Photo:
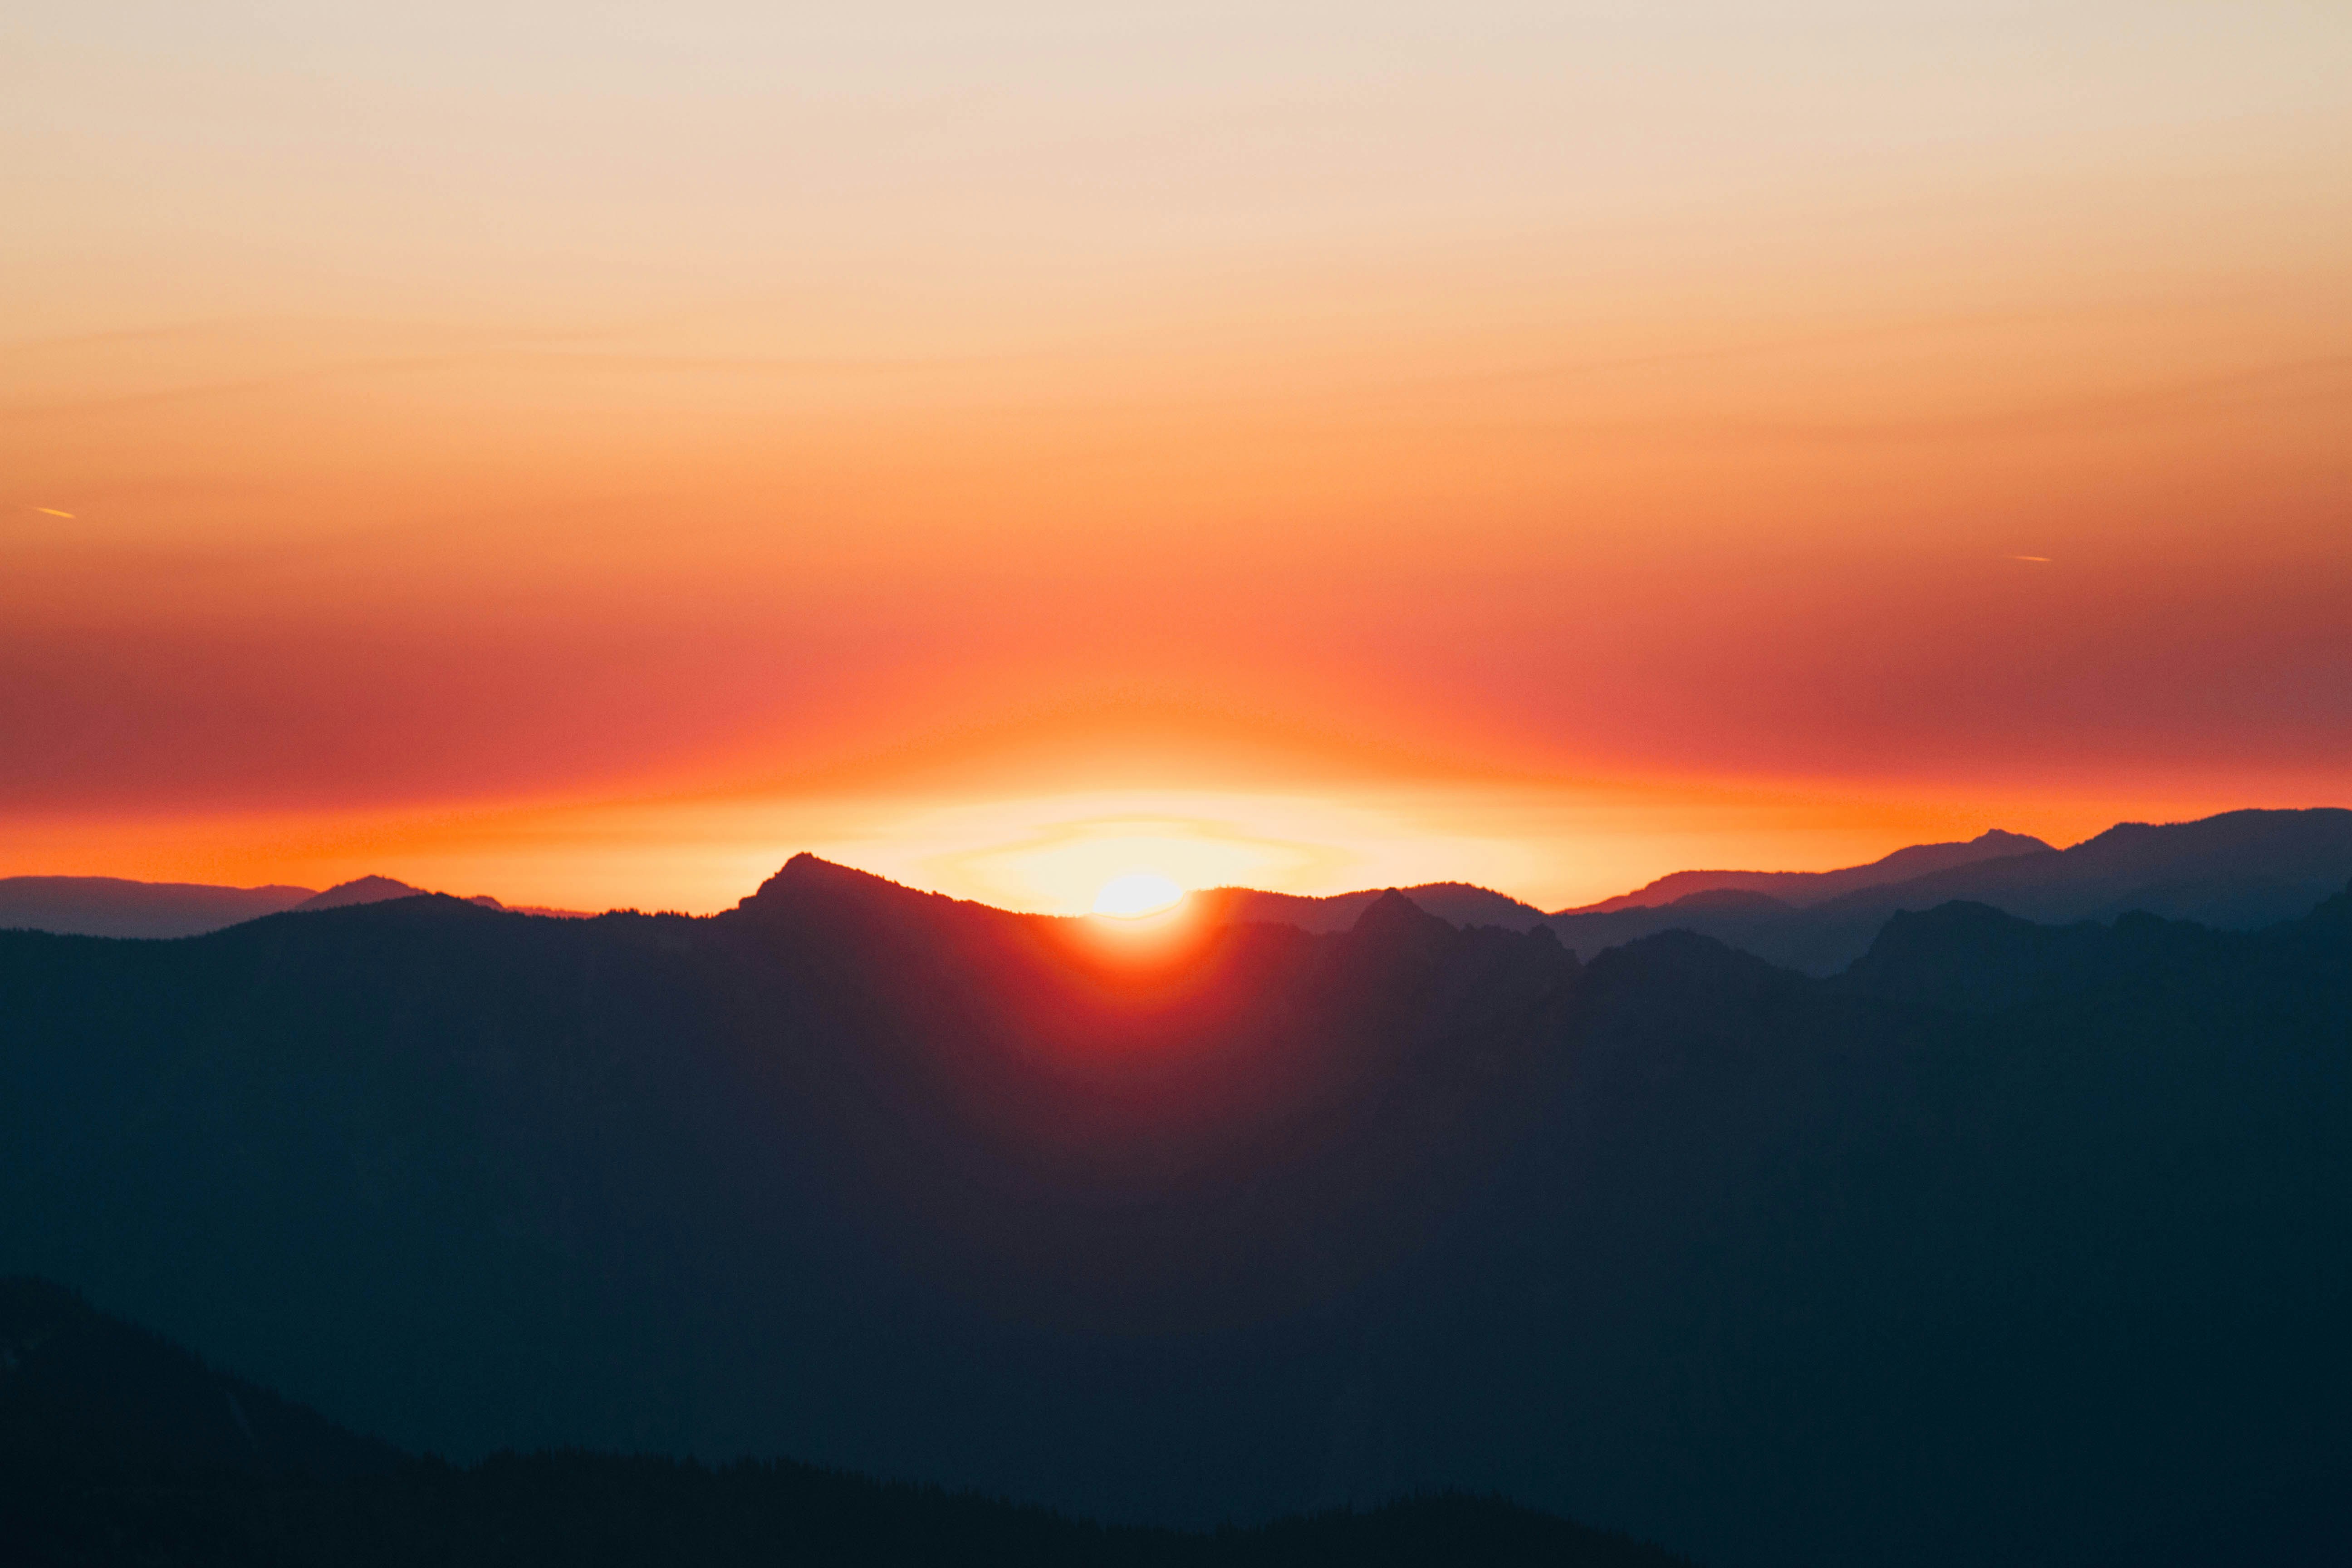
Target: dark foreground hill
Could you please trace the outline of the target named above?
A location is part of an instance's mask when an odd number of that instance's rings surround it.
[[[1003,1495],[1123,1521],[1208,1525],[1433,1489],[1494,1493],[1727,1564],[2321,1561],[2351,1544],[2352,898],[2254,933],[2140,918],[2075,931],[1957,904],[1892,922],[1852,974],[1816,981],[1683,933],[1576,959],[1548,934],[1457,929],[1389,897],[1339,935],[1255,924],[1136,933],[959,905],[802,858],[729,915],[540,921],[436,898],[269,919],[181,943],[0,935],[0,1266],[61,1279],[355,1428],[467,1461],[507,1447],[776,1456]]]
[[[713,1468],[661,1458],[569,1453],[494,1457],[471,1468],[416,1459],[344,1430],[247,1382],[215,1373],[186,1352],[91,1310],[70,1293],[39,1280],[0,1278],[0,1562],[160,1568],[451,1565],[598,1564],[1001,1564],[1160,1568],[1303,1568],[1324,1564],[1449,1565],[1466,1562],[1565,1568],[1673,1568],[1680,1558],[1491,1499],[1431,1497],[1208,1534],[1091,1524],[1041,1509],[782,1463],[740,1462]]]

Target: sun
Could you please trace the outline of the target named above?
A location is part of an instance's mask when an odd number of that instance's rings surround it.
[[[1102,884],[1091,906],[1093,914],[1120,919],[1139,919],[1161,913],[1174,907],[1184,896],[1184,889],[1169,878],[1157,872],[1139,871],[1119,875]]]

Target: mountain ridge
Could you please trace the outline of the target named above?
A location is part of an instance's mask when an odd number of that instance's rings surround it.
[[[2300,875],[2294,850],[2271,856],[2259,872],[2229,861],[2230,844],[2191,852],[2186,868],[2176,850],[2184,837],[2228,837],[2233,829],[2347,815],[2324,806],[2301,812],[2246,811],[2181,824],[2119,824],[2063,852],[2034,838],[1993,828],[1966,842],[1906,847],[1867,865],[1822,872],[1689,871],[1671,873],[1625,895],[1550,913],[1492,889],[1457,881],[1394,889],[1452,925],[1525,931],[1557,921],[1589,951],[1696,920],[1733,944],[1764,939],[1768,956],[1822,973],[1851,961],[1895,904],[1881,890],[1899,888],[1909,904],[1948,899],[2019,902],[2017,911],[2063,921],[2084,913],[2032,884],[2092,862],[2110,863],[2112,886],[2098,914],[2112,919],[2137,900],[2161,910],[2241,927],[2282,918],[2325,890],[2341,845],[2323,847],[2316,871]],[[0,924],[72,934],[166,937],[199,934],[284,909],[319,910],[420,894],[413,885],[373,874],[323,891],[278,887],[245,889],[78,878],[0,878]],[[1314,897],[1221,886],[1189,893],[1183,907],[1192,917],[1215,921],[1288,924],[1314,933],[1343,932],[1386,889]],[[1806,935],[1757,937],[1737,920],[1822,910]],[[2171,868],[2156,880],[2118,879],[2111,871],[2136,854],[2168,857]],[[542,917],[582,918],[584,911],[509,904],[478,894],[471,901]],[[788,876],[805,855],[793,857],[751,900]]]
[[[1346,933],[1204,922],[1151,948],[1111,944],[1100,921],[1006,914],[799,858],[730,913],[534,921],[437,896],[268,919],[180,943],[0,934],[0,1267],[58,1278],[356,1427],[459,1456],[564,1443],[715,1458],[764,1451],[1163,1524],[1265,1518],[1424,1487],[1492,1490],[1723,1563],[2154,1560],[2156,1544],[2259,1504],[2285,1522],[2287,1545],[2234,1562],[2304,1561],[2352,1454],[2352,1375],[2338,1331],[2352,1292],[2334,1237],[2352,1199],[2352,924],[2339,898],[2252,933],[2137,919],[2084,937],[1966,908],[1892,922],[1874,966],[1815,981],[1695,933],[1663,932],[1579,962],[1548,933],[1458,928],[1385,895]],[[1952,1488],[2001,1505],[1951,1515]]]
[[[1865,865],[1819,872],[1696,870],[1671,873],[1631,892],[1587,905],[1554,911],[1560,915],[1592,914],[1675,903],[1696,895],[1720,890],[1738,890],[1767,894],[1788,905],[1801,907],[1865,887],[1902,881],[1927,873],[1978,861],[2053,850],[2043,839],[1990,828],[1972,840],[1909,846]]]
[[[38,930],[54,934],[163,940],[196,936],[280,912],[319,910],[421,895],[428,891],[390,878],[370,875],[322,890],[277,884],[247,889],[205,884],[154,883],[111,878],[23,876],[0,879],[0,929]],[[582,918],[584,912],[542,906],[508,905],[488,895],[475,895],[469,901],[549,918]]]
[[[1664,905],[1556,915],[1548,921],[1564,942],[1587,952],[1672,929],[1692,930],[1812,975],[1833,974],[1862,956],[1891,917],[1957,900],[1984,904],[2026,919],[2062,925],[2084,920],[2112,921],[2134,910],[2235,930],[2252,929],[2292,917],[2328,896],[2352,876],[2352,810],[2319,808],[2236,811],[2182,824],[2119,825],[2069,848],[1969,861],[1901,881],[1861,888],[1801,908],[1724,900],[1720,892],[1704,892]]]

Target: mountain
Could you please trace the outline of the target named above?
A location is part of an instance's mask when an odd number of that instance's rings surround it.
[[[1384,892],[1371,889],[1323,897],[1290,895],[1223,886],[1188,895],[1187,908],[1210,919],[1230,922],[1286,923],[1311,933],[1346,931]],[[1460,927],[1493,926],[1517,931],[1529,931],[1546,918],[1540,910],[1499,893],[1470,884],[1451,882],[1418,885],[1401,891],[1423,910]]]
[[[321,892],[310,889],[277,885],[247,889],[194,884],[147,883],[110,878],[22,877],[0,879],[0,929],[37,930],[59,934],[156,939],[194,936],[289,910],[317,910],[416,896],[424,890],[391,879],[370,875]],[[582,918],[579,911],[535,906],[508,906],[484,894],[471,900],[490,907],[555,918]]]
[[[2053,847],[2037,838],[1993,828],[1969,841],[1910,846],[1867,865],[1822,872],[1699,870],[1676,872],[1657,879],[1634,891],[1560,913],[1566,915],[1610,913],[1627,909],[1656,907],[1683,902],[1696,895],[1729,889],[1767,895],[1783,903],[1801,908],[1866,888],[1904,881],[1930,873],[1981,861],[2050,851]]]
[[[1951,900],[1980,900],[2036,921],[2108,920],[2133,910],[2232,928],[2247,928],[2290,917],[2339,888],[2352,872],[2352,809],[2242,810],[2185,824],[2121,824],[2066,850],[2005,858],[1933,872],[1889,887],[1850,894],[1816,908],[1858,910],[1918,909]]]
[[[457,1562],[880,1563],[900,1562],[1181,1565],[1376,1563],[1440,1566],[1467,1561],[1578,1568],[1676,1568],[1670,1554],[1489,1499],[1429,1496],[1364,1513],[1328,1513],[1215,1536],[1104,1527],[1033,1508],[782,1463],[737,1463],[714,1471],[662,1458],[586,1454],[499,1455],[472,1468],[418,1461],[245,1382],[213,1372],[191,1353],[89,1308],[72,1293],[38,1279],[0,1278],[0,1533],[8,1561],[116,1564],[333,1564]]]
[[[966,1488],[1125,1522],[1201,1527],[1440,1489],[1492,1493],[1725,1564],[2298,1563],[2345,1557],[2352,1440],[2352,894],[2252,932],[2139,916],[2074,930],[1948,903],[1889,921],[1846,974],[1816,980],[1682,931],[1577,958],[1547,931],[1465,930],[1383,893],[1343,933],[1208,921],[1155,938],[956,902],[800,856],[728,913],[540,921],[438,896],[265,919],[180,943],[0,933],[0,1268],[56,1278],[354,1428],[469,1462],[499,1449],[575,1446],[722,1460],[749,1453]]]
[[[310,889],[276,885],[247,889],[186,884],[148,883],[109,878],[56,877],[12,877],[0,879],[0,929],[32,929],[68,934],[138,938],[168,938],[194,935],[290,909],[317,895]]]
[[[0,1459],[19,1478],[30,1470],[83,1484],[165,1474],[194,1481],[344,1479],[391,1473],[401,1456],[386,1445],[354,1435],[252,1383],[214,1372],[184,1349],[91,1309],[74,1293],[39,1279],[0,1278]]]
[[[2121,825],[2072,847],[1977,860],[1800,905],[1750,889],[1709,889],[1662,905],[1563,912],[1547,921],[1565,944],[1589,953],[1670,930],[1690,931],[1811,974],[1832,974],[1859,958],[1892,916],[1957,900],[1977,902],[2042,921],[2109,921],[2135,910],[2231,929],[2250,929],[2294,916],[2352,878],[2352,810],[2316,808],[2299,811],[2244,811],[2179,825]]]
[[[292,907],[301,910],[322,910],[422,896],[425,890],[394,879],[374,875],[369,875],[336,886],[313,896]]]

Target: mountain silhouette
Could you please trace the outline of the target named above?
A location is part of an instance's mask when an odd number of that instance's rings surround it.
[[[1399,891],[1423,910],[1457,926],[1494,926],[1515,931],[1529,931],[1547,918],[1540,910],[1487,889],[1457,882],[1423,884],[1401,889],[1369,889],[1323,897],[1280,894],[1234,887],[1222,887],[1189,894],[1186,908],[1205,918],[1234,922],[1255,921],[1289,924],[1312,933],[1344,931],[1386,891]]]
[[[188,1352],[100,1312],[54,1284],[0,1278],[0,1550],[8,1561],[97,1564],[405,1564],[421,1561],[640,1564],[648,1562],[868,1564],[902,1562],[1161,1567],[1375,1563],[1440,1567],[1466,1561],[1570,1568],[1675,1568],[1670,1554],[1489,1499],[1432,1495],[1367,1512],[1286,1519],[1252,1531],[1192,1535],[1146,1529],[1115,1529],[992,1500],[780,1463],[737,1463],[714,1470],[667,1459],[581,1453],[500,1455],[470,1468],[419,1459],[342,1428],[252,1384],[214,1372]]]
[[[1685,903],[1695,896],[1727,889],[1768,895],[1782,903],[1801,908],[1866,888],[1905,881],[1927,874],[1972,863],[2051,850],[2053,847],[2035,837],[1993,829],[1968,841],[1907,847],[1867,865],[1822,872],[1695,870],[1672,873],[1630,893],[1559,912],[1564,915],[1611,913],[1622,910]]]
[[[389,1445],[358,1436],[252,1383],[216,1373],[178,1346],[94,1310],[70,1291],[36,1279],[0,1279],[0,1458],[20,1479],[29,1469],[82,1485],[166,1475],[192,1482],[344,1479],[391,1473],[401,1458]]]
[[[1602,908],[1556,914],[1546,922],[1570,946],[1588,952],[1670,930],[1688,930],[1809,973],[1832,974],[1856,960],[1897,911],[1922,911],[1949,901],[1977,902],[2041,922],[2109,921],[2134,910],[2231,929],[2249,929],[2294,917],[2352,879],[2352,810],[2317,808],[2297,811],[2243,811],[2181,825],[2120,825],[2064,851],[2045,848],[1954,865],[1900,880],[1862,887],[1813,902],[1798,904],[1756,889],[1706,889],[1659,906]]]
[[[315,895],[292,907],[300,910],[317,910],[336,909],[420,896],[425,890],[398,880],[375,875],[368,875],[336,886]]]
[[[388,878],[370,875],[327,890],[277,885],[248,889],[194,884],[148,883],[108,878],[22,877],[0,879],[0,929],[27,929],[60,934],[160,939],[195,936],[288,910],[321,910],[421,895],[424,890]],[[489,907],[558,918],[580,918],[582,911],[530,905],[509,906],[485,894],[470,900]]]
[[[1691,931],[1811,974],[1833,974],[1859,957],[1892,915],[1955,900],[1979,902],[2032,919],[2063,923],[2140,910],[2231,929],[2249,929],[2292,917],[2352,878],[2352,812],[2321,807],[2304,811],[2245,811],[2179,825],[2121,825],[2063,852],[2032,837],[1994,829],[1967,842],[1909,847],[1869,865],[1825,872],[1693,871],[1674,873],[1625,895],[1550,915],[1491,890],[1454,882],[1402,889],[1423,909],[1459,926],[1492,925],[1524,931],[1548,924],[1566,945],[1589,953],[1668,931]],[[1318,932],[1343,931],[1381,893],[1367,890],[1318,899],[1225,888],[1192,895],[1191,907],[1210,919],[1281,922]]]
[[[317,895],[313,889],[277,885],[246,889],[192,884],[149,883],[109,878],[26,876],[0,879],[0,929],[32,929],[65,934],[136,938],[171,938],[195,935],[292,908]]]
[[[1551,931],[1458,927],[1384,893],[1340,933],[1203,921],[1145,947],[1094,921],[1022,916],[916,891],[803,855],[722,915],[534,920],[436,895],[268,918],[183,942],[0,935],[0,1268],[54,1278],[362,1431],[467,1463],[505,1447],[779,1457],[994,1493],[1119,1521],[1203,1527],[1443,1489],[1493,1493],[1721,1563],[2315,1561],[2342,1548],[2351,1445],[2352,897],[2252,932],[2143,917],[2069,931],[1961,904],[1889,920],[1849,973],[1816,980],[1685,931],[1577,957]]]

